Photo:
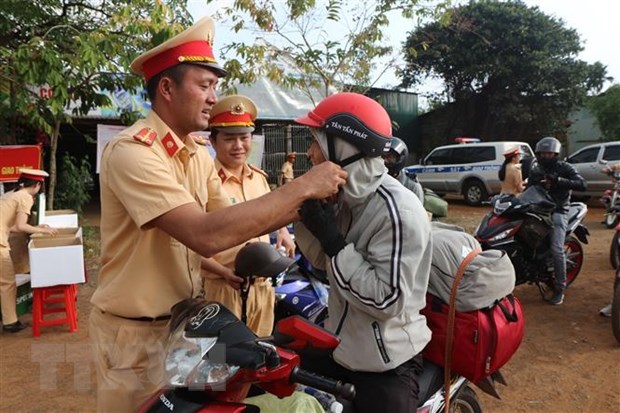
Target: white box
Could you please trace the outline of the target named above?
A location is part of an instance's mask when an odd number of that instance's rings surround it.
[[[31,239],[29,243],[29,253],[31,276],[31,284],[32,288],[69,284],[84,283],[85,277],[83,251],[83,247],[81,239],[73,237],[61,237],[59,238],[49,238]]]
[[[53,210],[49,211],[45,211],[43,216],[41,222],[55,228],[73,228],[78,227],[78,216],[76,212],[72,210]]]

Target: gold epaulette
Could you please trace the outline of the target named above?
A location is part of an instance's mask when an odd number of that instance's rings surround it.
[[[133,136],[134,139],[139,141],[148,146],[152,146],[152,145],[154,141],[157,137],[157,133],[152,129],[147,127],[144,127],[138,132],[134,135]]]
[[[261,174],[266,178],[268,178],[268,173],[259,168],[254,166],[255,165],[248,164],[251,170],[255,171]]]
[[[204,146],[207,146],[208,142],[208,140],[202,136],[200,135],[194,135],[192,134],[189,136],[193,139],[196,144]]]

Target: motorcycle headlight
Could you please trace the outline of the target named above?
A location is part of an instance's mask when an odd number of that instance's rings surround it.
[[[511,234],[513,230],[512,228],[505,230],[496,235],[488,240],[492,242],[497,241],[504,239],[510,235],[512,235]]]
[[[187,337],[184,330],[185,323],[181,323],[171,335],[168,344],[165,366],[166,381],[172,386],[179,387],[188,387],[213,386],[226,383],[239,370],[238,366],[230,365],[221,360],[212,360],[208,358],[207,354],[217,342],[217,337]]]

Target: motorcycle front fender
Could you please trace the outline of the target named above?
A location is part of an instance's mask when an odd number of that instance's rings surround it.
[[[585,226],[581,224],[577,226],[578,227],[574,230],[574,234],[578,239],[578,240],[585,244],[588,244],[588,240],[587,236],[591,235],[590,234],[589,231],[586,226]]]

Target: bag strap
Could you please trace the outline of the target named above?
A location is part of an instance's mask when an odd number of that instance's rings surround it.
[[[501,310],[508,322],[516,322],[518,321],[518,317],[515,304],[514,297],[511,293],[506,297],[510,303],[512,307],[512,312],[511,312],[504,306],[500,300],[496,300],[496,304]]]
[[[446,336],[445,361],[444,372],[444,392],[445,396],[444,411],[445,413],[449,413],[450,397],[450,373],[453,349],[454,329],[456,306],[456,297],[458,286],[464,274],[467,267],[470,263],[482,250],[478,248],[471,251],[463,260],[458,267],[452,287],[450,295],[450,300],[448,314],[448,320]]]

